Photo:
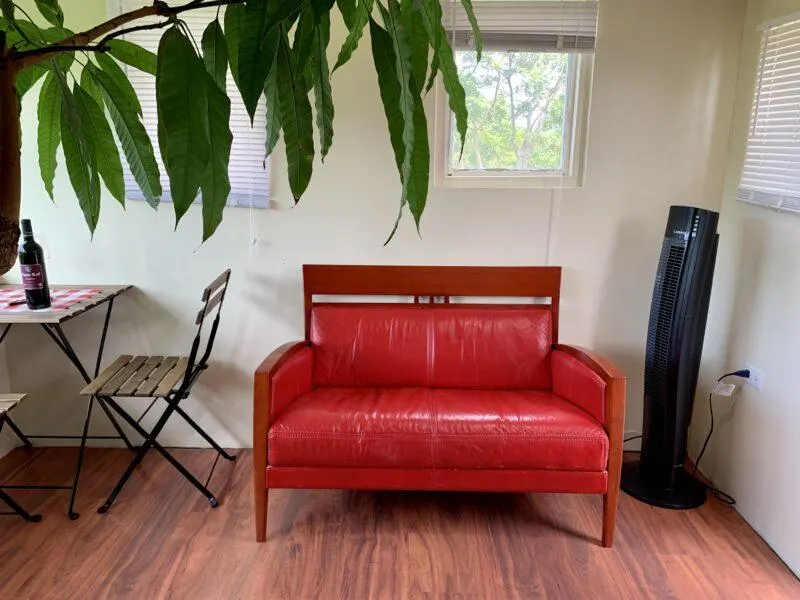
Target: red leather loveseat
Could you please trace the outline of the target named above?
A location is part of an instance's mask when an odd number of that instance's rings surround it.
[[[257,540],[266,540],[268,490],[273,488],[450,490],[516,492],[566,492],[604,495],[602,545],[612,545],[621,467],[625,380],[609,363],[587,351],[557,344],[561,270],[556,268],[304,266],[306,341],[284,345],[267,358],[256,371],[254,397],[254,473]],[[451,303],[451,297],[549,298],[548,304],[487,304]],[[317,302],[318,296],[411,296],[415,303],[357,302]],[[421,297],[442,297],[445,303],[420,303]]]

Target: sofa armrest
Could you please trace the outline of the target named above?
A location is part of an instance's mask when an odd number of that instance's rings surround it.
[[[610,442],[609,471],[619,472],[621,466],[626,394],[626,376],[609,361],[596,353],[579,347],[558,344],[553,347],[552,363],[553,367],[553,386],[554,392],[582,408],[597,418],[604,426]]]
[[[259,470],[266,470],[267,460],[267,437],[271,421],[293,400],[303,393],[310,391],[312,384],[313,351],[309,342],[291,342],[280,347],[270,354],[255,371],[254,390],[253,435],[254,463],[258,479]]]
[[[273,352],[260,364],[255,373],[254,400],[254,425],[268,425],[290,402],[300,395],[312,389],[312,373],[313,351],[309,342],[290,342],[280,347]]]

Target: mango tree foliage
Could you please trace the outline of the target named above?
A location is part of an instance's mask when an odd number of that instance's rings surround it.
[[[66,171],[91,233],[99,224],[101,188],[124,205],[122,162],[126,162],[144,197],[155,209],[164,195],[153,145],[158,142],[168,180],[177,223],[197,198],[202,202],[204,242],[219,226],[230,189],[228,170],[232,138],[230,127],[231,103],[224,84],[229,69],[251,118],[261,105],[268,107],[265,158],[282,135],[286,149],[289,186],[296,203],[308,189],[318,154],[323,161],[334,143],[334,101],[330,77],[349,60],[368,36],[402,191],[397,222],[407,207],[419,229],[428,194],[430,151],[423,99],[437,73],[441,75],[457,125],[459,154],[467,131],[467,104],[454,53],[449,44],[439,0],[190,0],[156,1],[78,34],[68,29],[58,0],[35,0],[41,19],[34,24],[13,0],[0,0],[0,75],[0,124],[19,117],[20,99],[41,80],[37,112],[40,173],[51,198],[59,147],[63,152]],[[151,140],[144,129],[140,100],[124,69],[135,68],[155,77],[159,139]],[[0,154],[4,175],[19,178],[19,161],[13,161],[13,152],[19,153],[18,123],[0,131],[5,152]],[[183,12],[217,6],[217,18],[209,24],[201,39],[193,39],[181,17]],[[0,228],[19,219],[19,182],[0,192]],[[163,32],[157,55],[123,38],[126,32],[152,28]],[[347,29],[341,49],[330,49],[332,12],[339,11]],[[470,0],[462,0],[474,28],[477,53],[482,47]],[[7,251],[0,240],[0,269],[8,270]],[[158,22],[136,23],[156,15]]]

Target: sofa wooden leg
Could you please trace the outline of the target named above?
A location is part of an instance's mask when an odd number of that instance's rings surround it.
[[[257,542],[262,543],[266,541],[268,506],[268,498],[269,490],[265,489],[260,493],[256,492],[256,513],[255,517],[256,527],[256,536]]]
[[[602,537],[602,546],[608,548],[612,547],[615,530],[615,527],[619,489],[618,487],[612,487],[607,493],[603,495],[603,514]]]

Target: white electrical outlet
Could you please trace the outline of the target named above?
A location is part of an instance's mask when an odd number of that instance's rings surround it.
[[[748,364],[746,367],[750,372],[750,376],[747,381],[755,390],[761,391],[764,381],[765,376],[763,372],[758,368]]]

